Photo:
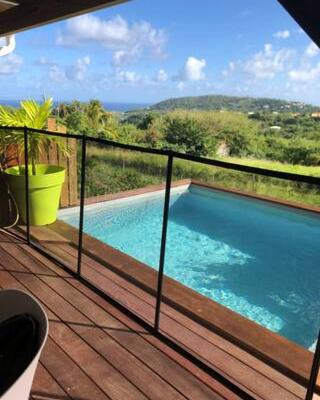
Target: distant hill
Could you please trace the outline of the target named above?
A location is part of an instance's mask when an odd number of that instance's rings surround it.
[[[320,107],[315,106],[301,102],[296,102],[277,99],[264,98],[242,97],[219,95],[208,95],[204,96],[186,97],[168,99],[155,104],[150,107],[151,110],[168,111],[178,109],[216,110],[222,110],[248,112],[268,111],[275,112],[302,112],[300,113],[319,111]]]

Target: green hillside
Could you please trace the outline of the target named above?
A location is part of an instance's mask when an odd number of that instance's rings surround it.
[[[153,110],[166,111],[178,109],[217,110],[223,110],[247,112],[269,111],[270,112],[299,112],[301,113],[319,111],[320,108],[312,105],[299,102],[287,101],[278,99],[262,98],[242,97],[218,95],[208,95],[204,96],[186,97],[168,99],[155,104],[149,108]]]

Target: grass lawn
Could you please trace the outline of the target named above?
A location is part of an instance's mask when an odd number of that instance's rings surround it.
[[[94,146],[87,146],[87,166],[86,171],[87,175],[86,196],[88,197],[128,190],[165,182],[167,162],[167,158],[163,156],[142,153],[118,149],[113,149],[108,146],[101,148]],[[275,178],[271,178],[254,174],[226,169],[183,160],[175,159],[173,165],[173,173],[172,180],[193,179],[222,186],[226,188],[237,189],[247,192],[270,196],[275,198],[293,201],[295,202],[320,206],[320,194],[318,185],[312,185]],[[268,169],[307,175],[320,176],[320,167],[313,167],[285,164],[265,160],[225,157],[224,161]]]
[[[316,176],[320,176],[320,166],[308,166],[287,164],[275,161],[263,160],[247,158],[225,157],[219,159],[227,162],[240,164],[254,167],[280,171],[285,172],[294,173],[303,175]]]

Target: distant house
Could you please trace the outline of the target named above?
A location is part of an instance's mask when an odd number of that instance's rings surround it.
[[[217,148],[217,155],[222,157],[229,156],[230,152],[229,146],[228,146],[226,142],[220,142]]]
[[[318,119],[320,118],[320,111],[316,112],[311,113],[311,117]]]
[[[275,131],[283,129],[279,126],[275,125],[273,126],[272,127],[271,125],[270,130],[275,130]]]

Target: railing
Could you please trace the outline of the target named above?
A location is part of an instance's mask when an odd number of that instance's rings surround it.
[[[82,274],[83,237],[84,219],[86,172],[87,143],[107,145],[120,149],[136,151],[137,152],[165,156],[167,160],[165,191],[163,214],[159,265],[156,295],[155,317],[153,326],[154,332],[159,333],[159,324],[163,293],[164,270],[166,251],[167,230],[168,224],[172,175],[173,163],[175,159],[187,160],[205,165],[219,167],[230,170],[244,172],[272,178],[277,178],[290,181],[320,186],[320,177],[310,176],[259,168],[199,157],[167,150],[146,148],[135,145],[130,145],[84,135],[66,134],[22,127],[0,127],[0,131],[10,129],[21,133],[24,137],[24,156],[26,168],[25,169],[25,181],[26,195],[25,200],[27,212],[26,215],[26,238],[28,243],[33,245],[30,239],[29,202],[29,178],[28,169],[29,161],[28,157],[29,139],[30,135],[35,133],[77,140],[81,142],[80,210],[79,219],[79,227],[77,269],[76,275],[80,280],[86,281]],[[309,382],[307,389],[306,400],[311,400],[316,387],[320,361],[320,331],[314,355]],[[206,369],[206,365],[199,361],[198,365]],[[192,355],[192,360],[197,361]],[[46,254],[52,258],[52,254]],[[66,268],[69,269],[66,265],[62,265]],[[43,248],[38,250],[43,252]],[[175,348],[180,347],[175,344]],[[185,352],[182,348],[181,351]]]

